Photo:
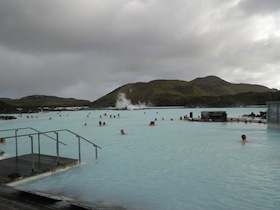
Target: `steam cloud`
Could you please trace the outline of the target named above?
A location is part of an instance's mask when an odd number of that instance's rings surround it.
[[[137,109],[142,109],[147,108],[146,104],[144,103],[137,102],[139,103],[135,105],[134,106],[131,102],[131,100],[126,98],[126,94],[124,93],[119,93],[118,96],[116,103],[116,108],[119,109],[126,109],[130,110]]]

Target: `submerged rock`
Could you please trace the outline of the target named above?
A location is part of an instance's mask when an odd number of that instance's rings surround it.
[[[16,117],[12,116],[0,116],[0,120],[7,120],[18,119]]]
[[[257,117],[262,119],[266,119],[266,113],[268,112],[262,112],[261,110],[259,114],[256,114],[252,112],[251,114],[244,114],[243,117],[249,117],[253,118]]]

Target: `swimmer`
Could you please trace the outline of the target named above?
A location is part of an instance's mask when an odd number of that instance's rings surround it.
[[[151,126],[155,126],[155,125],[154,121],[151,121],[149,125]]]
[[[122,128],[120,131],[120,132],[123,136],[124,135],[126,134]]]
[[[244,144],[248,142],[246,139],[246,135],[242,134],[244,135],[241,135],[242,140],[240,141],[243,145]]]
[[[5,138],[1,138],[0,141],[1,144],[5,143],[6,139]]]

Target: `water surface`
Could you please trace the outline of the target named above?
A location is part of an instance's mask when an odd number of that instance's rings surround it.
[[[95,157],[94,149],[90,144],[82,143],[82,164],[65,172],[63,172],[22,185],[23,188],[64,195],[87,202],[108,202],[131,209],[259,209],[280,209],[280,203],[280,134],[279,130],[268,129],[266,124],[250,123],[229,123],[191,122],[179,120],[180,116],[189,115],[192,111],[195,118],[203,111],[212,110],[227,111],[228,117],[235,117],[266,110],[258,108],[234,108],[230,109],[161,109],[122,111],[107,110],[103,111],[54,112],[34,114],[33,118],[24,115],[15,121],[0,121],[1,128],[32,127],[42,131],[66,128],[78,133],[103,148],[99,150],[97,161]],[[60,140],[68,144],[67,147],[60,146],[62,156],[78,158],[78,154],[76,137],[63,132],[60,136]],[[42,139],[42,153],[55,153],[55,144],[46,139]],[[30,139],[21,139],[19,147],[20,154],[30,152]],[[14,154],[14,140],[9,140],[2,148],[9,154]],[[239,143],[242,134],[246,134],[249,142],[245,145]],[[106,126],[98,126],[99,121],[106,122]],[[120,129],[124,129],[127,135],[120,135]],[[156,126],[149,126],[150,121],[155,121]]]

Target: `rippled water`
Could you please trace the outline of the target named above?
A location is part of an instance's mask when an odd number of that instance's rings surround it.
[[[112,203],[131,209],[254,209],[280,209],[280,131],[268,129],[267,125],[252,123],[214,123],[190,122],[179,120],[180,117],[193,112],[194,117],[199,116],[201,111],[210,110],[226,110],[229,117],[236,117],[253,112],[257,113],[265,109],[250,108],[244,109],[233,109],[160,109],[125,111],[85,111],[35,114],[33,118],[28,118],[24,115],[15,121],[0,121],[1,129],[23,127],[33,127],[42,131],[65,128],[72,130],[102,147],[96,161],[94,150],[89,144],[82,143],[82,164],[67,171],[63,172],[22,185],[23,188],[52,193],[56,193],[89,202],[99,201]],[[60,134],[60,140],[68,144],[67,148],[61,145],[61,156],[78,158],[76,138],[67,134]],[[42,140],[42,153],[55,153],[55,144],[47,140]],[[30,151],[30,139],[22,139],[19,148],[20,154]],[[1,147],[9,154],[14,154],[14,143],[12,139]],[[247,135],[248,142],[245,146],[239,143],[240,137],[243,133]],[[105,121],[107,125],[101,127],[97,126],[99,121]],[[149,122],[155,120],[157,117],[156,126],[148,126]],[[127,135],[120,135],[120,129],[124,129]]]

